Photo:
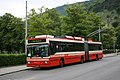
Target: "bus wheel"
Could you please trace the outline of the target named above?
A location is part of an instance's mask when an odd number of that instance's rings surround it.
[[[99,60],[98,53],[96,56],[96,60]]]
[[[63,67],[64,65],[64,61],[65,60],[61,59],[60,58],[59,67]]]
[[[84,59],[82,55],[81,57],[81,61],[79,62],[83,63],[84,61]]]

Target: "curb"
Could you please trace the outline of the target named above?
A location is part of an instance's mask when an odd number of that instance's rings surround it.
[[[104,53],[103,58],[112,57],[120,55],[120,53],[112,53],[110,54],[105,54]]]
[[[0,76],[3,76],[9,74],[18,72],[28,70],[33,68],[26,67],[28,68],[24,69],[23,69],[12,71],[0,74]]]
[[[27,69],[23,69],[14,71],[8,72],[1,74],[0,75],[1,76],[3,76],[9,74],[18,72],[28,70],[33,68],[25,68]]]
[[[118,56],[115,54],[107,54],[103,55],[103,58],[111,57]]]

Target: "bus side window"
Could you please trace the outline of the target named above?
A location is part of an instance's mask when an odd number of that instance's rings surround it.
[[[89,44],[89,50],[92,51],[98,50],[102,50],[102,45],[100,44]]]
[[[56,46],[55,42],[51,42],[50,45],[50,54],[53,55],[56,53]]]
[[[56,45],[56,48],[57,52],[61,52],[62,50],[62,46],[60,45]]]
[[[97,44],[98,50],[102,50],[102,45],[100,43],[98,46]]]

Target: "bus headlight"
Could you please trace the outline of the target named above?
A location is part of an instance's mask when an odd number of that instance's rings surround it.
[[[30,62],[26,62],[29,64],[30,64]]]
[[[28,54],[28,57],[31,57],[31,54]]]
[[[46,64],[49,62],[47,61],[43,62]]]

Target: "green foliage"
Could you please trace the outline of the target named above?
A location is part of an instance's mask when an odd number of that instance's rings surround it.
[[[22,20],[19,18],[17,18],[12,15],[8,13],[4,14],[6,15],[0,16],[0,48],[1,54],[3,51],[7,51],[9,53],[17,51],[20,52],[21,49],[22,51],[24,44],[24,26],[22,25],[24,25]]]
[[[71,5],[67,7],[66,11],[67,15],[65,17],[64,15],[63,22],[61,22],[65,24],[62,26],[63,28],[62,27],[63,31],[62,29],[63,33],[65,33],[67,35],[77,36],[81,36],[85,37],[86,36],[93,31],[99,28],[100,23],[101,25],[101,21],[100,17],[95,14],[96,13],[91,12],[87,12],[85,9],[84,5],[83,5],[73,4],[75,5]]]
[[[66,11],[67,15],[63,16],[65,15],[59,15],[56,11],[55,9],[51,9],[51,10],[48,9],[43,7],[39,9],[40,11],[40,13],[37,13],[33,8],[29,13],[29,33],[28,31],[29,36],[33,36],[42,34],[59,35],[65,35],[80,36],[84,36],[84,37],[88,34],[97,29],[98,29],[98,28],[101,23],[101,18],[94,13],[92,12],[87,12],[85,9],[84,5],[83,5],[73,4],[75,5],[70,5],[69,7],[69,4],[66,8]],[[44,9],[44,11],[46,12],[42,13]]]
[[[120,10],[119,12],[120,6],[120,0],[106,0],[101,3],[97,3],[93,6],[91,6],[91,10],[95,12],[101,12],[105,10],[107,10],[111,11],[116,10],[119,14]],[[102,0],[98,0],[100,1]]]
[[[116,35],[117,37],[116,46],[118,50],[120,47],[120,26],[116,28],[116,33],[117,31]]]
[[[0,67],[9,66],[19,65],[27,63],[26,62],[26,55],[22,54],[0,54]]]
[[[107,31],[102,32],[101,35],[101,40],[103,43],[104,48],[113,48],[113,43],[119,43],[119,30],[117,30],[120,24],[119,23],[120,19],[119,16],[115,10],[111,11],[105,10],[102,11],[104,12],[95,13],[87,10],[89,9],[86,7],[86,3],[84,6],[84,3],[82,3],[80,4],[65,5],[65,10],[66,15],[60,15],[55,11],[57,10],[53,9],[49,10],[50,9],[44,8],[45,7],[40,8],[40,13],[35,12],[35,9],[31,10],[30,15],[29,23],[30,23],[29,33],[30,37],[31,35],[33,36],[42,34],[59,35],[65,35],[78,36],[85,37],[89,34],[99,29],[99,27],[104,30],[104,29]],[[97,0],[91,0],[90,2],[91,6],[95,5],[99,3],[100,4],[104,3],[104,0],[101,1]],[[89,37],[92,37],[94,41],[98,41],[98,34]],[[43,14],[43,10],[45,11]]]
[[[106,31],[102,33],[101,38],[102,36],[103,47],[106,49],[113,49],[113,42],[117,41],[116,40],[116,36],[114,35],[116,35],[115,28],[110,26],[108,26],[110,27],[106,26],[103,28],[107,30]]]
[[[40,13],[36,13],[34,9],[33,8],[29,14],[29,28],[28,29],[29,33],[28,31],[29,36],[32,36],[44,34],[59,35],[60,35],[59,31],[60,23],[60,19],[59,14],[55,11],[57,10],[53,9],[50,10],[46,8],[43,7],[39,9],[40,11]],[[41,12],[46,11],[43,13]]]
[[[108,30],[104,33],[102,33],[102,41],[104,45],[104,49],[105,48],[109,49],[114,47],[114,43],[117,49],[118,48],[120,48],[120,47],[118,47],[119,43],[118,45],[119,41],[119,36],[118,35],[120,34],[118,28],[120,26],[119,22],[120,24],[120,18],[116,11],[115,10],[111,11],[105,10],[103,12],[99,12],[98,15],[100,15],[103,21],[103,22],[107,25],[103,27]]]

